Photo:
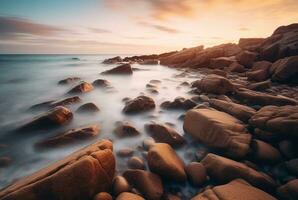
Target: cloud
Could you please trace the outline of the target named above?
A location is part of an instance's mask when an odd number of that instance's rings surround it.
[[[37,23],[25,19],[14,17],[8,17],[0,16],[0,37],[3,38],[13,38],[18,36],[19,35],[26,35],[47,36],[53,36],[63,32],[69,31],[66,29],[55,26]]]
[[[88,30],[94,33],[99,33],[97,34],[104,33],[111,33],[111,31],[106,29],[99,28],[89,27]]]
[[[175,34],[180,33],[180,31],[176,29],[161,25],[151,23],[143,21],[139,21],[141,22],[138,22],[138,24],[144,26],[156,29],[157,30],[168,33]]]

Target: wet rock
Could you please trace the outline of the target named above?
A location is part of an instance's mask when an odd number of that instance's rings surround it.
[[[162,182],[159,176],[153,173],[142,170],[136,169],[134,170],[129,170],[125,171],[123,175],[133,187],[135,187],[146,199],[151,200],[159,200],[161,197],[163,193],[163,187]]]
[[[250,107],[243,105],[231,102],[215,99],[210,99],[209,102],[210,106],[220,111],[222,111],[231,115],[242,121],[247,122],[256,112],[256,110]]]
[[[184,170],[184,163],[182,159],[176,154],[175,150],[173,150],[171,146],[165,143],[156,143],[154,146],[149,149],[147,160],[148,160],[148,165],[151,171],[158,174],[162,177],[166,178],[168,180],[172,180],[180,182],[182,182],[186,180],[186,174]]]
[[[277,192],[278,196],[282,199],[289,200],[294,200],[298,199],[298,179],[293,179],[295,180],[290,181],[284,185],[278,188]]]
[[[70,77],[59,81],[58,84],[62,85],[69,84],[77,82],[81,80],[79,77]]]
[[[132,193],[126,192],[125,192],[121,193],[121,194],[117,196],[116,200],[145,200],[144,198],[139,195]]]
[[[208,93],[219,94],[225,94],[231,92],[233,92],[235,89],[233,84],[227,79],[221,76],[220,76],[212,74],[210,75],[208,75],[202,79],[197,81],[194,84],[193,82],[193,87],[195,87],[199,89],[200,91]]]
[[[39,130],[63,125],[70,121],[73,117],[73,113],[67,108],[65,107],[59,106],[52,109],[47,112],[36,117],[29,122],[24,125],[17,130],[20,131]]]
[[[113,194],[116,196],[123,192],[129,192],[131,191],[131,187],[127,181],[123,176],[116,176],[113,181]]]
[[[237,62],[234,62],[228,67],[229,71],[233,72],[242,73],[246,71],[246,68],[242,65]]]
[[[210,63],[209,68],[216,69],[223,69],[230,66],[232,63],[236,62],[235,57],[217,57],[219,58],[215,58],[211,59]]]
[[[99,87],[108,88],[112,87],[110,82],[104,79],[98,79],[96,80],[91,84],[95,87]]]
[[[93,88],[92,84],[85,82],[81,82],[81,83],[71,89],[68,93],[70,94],[79,93],[84,93],[89,92],[94,89]]]
[[[149,83],[147,85],[146,83],[146,88],[156,88],[156,85]]]
[[[251,135],[247,132],[245,127],[243,123],[229,114],[215,110],[203,108],[201,109],[194,109],[187,112],[184,121],[183,127],[185,132],[192,135],[195,139],[202,143],[214,148],[220,149],[222,153],[231,157],[238,158],[244,157],[249,151],[249,146],[251,139]]]
[[[114,131],[115,134],[120,137],[127,137],[136,136],[140,134],[139,130],[133,126],[130,122],[125,121],[123,122],[118,122],[116,123],[116,127]]]
[[[133,73],[132,69],[130,64],[123,64],[121,65],[120,65],[116,67],[109,70],[107,70],[101,73],[102,74],[115,74],[128,75],[132,75]]]
[[[143,160],[140,158],[136,156],[131,157],[128,161],[128,163],[127,163],[129,168],[132,169],[140,169],[144,170],[145,169],[145,165]]]
[[[238,199],[245,198],[245,200],[254,200],[258,199],[263,200],[276,200],[276,198],[275,198],[269,194],[259,189],[252,186],[248,183],[242,179],[236,179],[224,185],[221,185],[208,189],[194,197],[190,200],[233,200]]]
[[[294,83],[298,83],[298,66],[297,68],[298,62],[298,56],[292,56],[282,59],[281,59],[272,64],[272,66],[270,69],[270,71],[272,75],[271,79],[274,81],[289,83],[293,82]]]
[[[42,109],[49,108],[52,103],[56,101],[52,100],[49,100],[51,101],[47,101],[33,105],[28,109],[33,110],[37,110]]]
[[[186,99],[182,97],[178,97],[174,99],[174,101],[170,102],[172,101],[167,101],[163,102],[160,106],[165,109],[183,109],[187,110],[192,108],[196,106],[197,104],[193,101],[189,99]]]
[[[155,143],[155,140],[153,138],[149,137],[149,138],[144,139],[143,144],[143,148],[148,151]]]
[[[195,186],[201,186],[207,179],[207,175],[205,167],[200,163],[198,162],[190,162],[185,168],[186,173],[191,184],[193,184]]]
[[[136,113],[140,112],[147,111],[151,110],[155,108],[155,103],[153,99],[149,97],[145,96],[140,96],[127,102],[123,110],[124,113]]]
[[[102,62],[105,64],[115,64],[123,61],[121,57],[119,56],[117,56],[112,58],[106,59]]]
[[[93,125],[91,126],[86,126],[75,129],[71,129],[63,133],[58,134],[55,136],[44,140],[38,143],[37,142],[37,147],[42,148],[50,148],[57,147],[61,146],[75,143],[80,141],[89,139],[93,138],[98,135],[100,131],[100,127],[97,125]]]
[[[81,102],[81,100],[79,96],[75,96],[67,98],[57,101],[53,102],[50,105],[49,103],[49,107],[64,106],[65,106]]]
[[[180,146],[185,143],[185,139],[175,130],[171,127],[167,125],[163,124],[153,123],[149,123],[151,124],[146,124],[145,127],[146,129],[154,139],[156,142],[165,143],[166,143],[172,146],[173,147]]]
[[[209,153],[201,162],[205,167],[210,178],[220,183],[227,183],[235,179],[240,178],[245,180],[254,186],[266,191],[271,191],[275,187],[275,183],[273,179],[267,175],[261,172],[259,172],[251,168],[244,164],[224,157]]]
[[[93,200],[113,200],[112,196],[108,193],[106,192],[102,192],[98,193],[98,194],[94,196]]]
[[[255,60],[256,60],[257,56],[257,54],[256,53],[245,50],[246,51],[243,51],[236,56],[236,61],[237,59],[238,63],[247,67],[250,68]]]
[[[76,112],[83,113],[92,113],[99,112],[100,110],[94,103],[90,102],[91,103],[86,103],[80,106],[76,111]]]
[[[236,91],[236,97],[243,102],[247,104],[264,106],[269,105],[283,106],[286,105],[296,105],[297,103],[298,102],[294,99],[290,98],[280,95],[272,95],[267,93],[259,92],[247,89],[241,88]]]
[[[252,140],[251,146],[253,158],[257,161],[261,162],[266,163],[272,164],[277,163],[281,161],[281,155],[279,151],[275,148],[269,144],[264,142],[260,140]]]
[[[111,186],[115,170],[115,160],[112,151],[112,143],[107,140],[101,140],[78,151],[64,158],[33,174],[19,180],[4,189],[0,191],[0,199],[27,200],[34,200],[49,199],[53,200],[68,199],[78,200],[85,199],[92,199],[96,193],[107,191]]]
[[[252,51],[256,51],[265,40],[265,38],[240,38],[238,44],[242,49]]]
[[[271,132],[282,137],[289,138],[298,138],[297,129],[298,131],[298,106],[267,106],[262,108],[261,108],[249,121],[252,126],[260,129],[263,130]]]
[[[260,91],[265,90],[269,88],[271,88],[272,84],[270,80],[266,80],[266,81],[259,82],[251,84],[248,86],[248,89]]]
[[[117,155],[121,157],[128,157],[133,155],[134,151],[132,148],[122,148],[124,149],[119,149],[121,150],[117,151]]]
[[[12,159],[10,157],[6,156],[2,156],[1,158],[0,156],[0,168],[3,168],[8,166],[12,163]]]

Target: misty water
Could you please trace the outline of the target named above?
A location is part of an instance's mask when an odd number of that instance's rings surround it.
[[[171,111],[161,109],[159,105],[164,101],[171,100],[179,96],[191,98],[190,87],[179,85],[185,81],[190,82],[198,79],[201,75],[194,75],[178,76],[184,72],[159,65],[145,65],[133,64],[132,67],[142,69],[134,72],[132,76],[104,75],[99,73],[116,66],[101,63],[104,59],[115,55],[1,55],[0,60],[0,143],[6,146],[0,149],[0,156],[10,156],[13,161],[10,166],[0,169],[0,184],[1,188],[26,175],[30,174],[71,153],[99,139],[106,138],[113,140],[114,152],[127,147],[135,149],[134,155],[143,156],[142,151],[137,147],[142,146],[142,141],[149,136],[144,129],[144,124],[153,121],[163,123],[167,122],[172,123],[178,132],[183,135],[182,120],[177,118],[186,111],[180,110]],[[60,100],[72,96],[65,94],[76,84],[64,85],[58,85],[58,81],[73,76],[79,77],[83,80],[91,83],[97,79],[105,79],[111,82],[114,89],[108,90],[97,88],[90,92],[80,95],[82,102],[68,106],[74,113],[74,119],[68,124],[52,130],[29,132],[15,132],[14,130],[43,111],[33,111],[29,109],[32,105],[51,100]],[[35,144],[41,140],[73,128],[89,124],[97,124],[101,126],[101,131],[97,138],[72,145],[48,149],[41,151],[35,148]],[[134,98],[143,93],[153,98],[157,106],[153,111],[131,115],[126,115],[121,112],[124,106],[123,98],[127,97]],[[118,138],[113,132],[116,121],[130,121],[141,131],[141,135],[127,138]],[[176,150],[186,163],[194,159],[193,154],[201,148],[186,137],[190,143]],[[92,101],[100,108],[100,112],[93,114],[83,114],[75,113],[76,109],[81,105]],[[146,85],[151,80],[160,80],[161,84],[157,84],[158,94],[152,94],[146,89]],[[117,173],[123,172],[127,167],[126,163],[128,158],[117,157]],[[190,187],[184,187],[187,193],[192,193]]]

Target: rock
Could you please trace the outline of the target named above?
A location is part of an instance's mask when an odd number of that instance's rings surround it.
[[[294,99],[290,98],[280,95],[273,95],[265,93],[255,91],[243,88],[241,88],[236,91],[236,97],[243,102],[247,104],[254,105],[258,105],[262,106],[271,105],[281,106],[288,105],[296,105],[297,103],[298,102]]]
[[[274,164],[280,162],[282,157],[281,156],[280,152],[275,148],[269,144],[264,142],[260,140],[252,140],[251,146],[253,158],[257,161],[265,163]]]
[[[278,188],[277,192],[278,196],[282,199],[289,200],[294,200],[298,199],[298,179],[293,179],[295,180],[290,181],[284,185]]]
[[[154,146],[149,149],[147,160],[148,161],[148,165],[151,171],[158,174],[162,177],[166,178],[168,180],[172,180],[180,182],[182,182],[186,180],[186,174],[184,170],[184,163],[182,159],[176,154],[175,150],[173,150],[171,146],[165,143],[156,143]]]
[[[203,92],[217,94],[225,94],[231,92],[233,92],[235,89],[233,84],[227,79],[221,76],[220,76],[212,74],[210,75],[208,75],[200,80],[194,83],[193,82],[193,86],[197,88]]]
[[[298,39],[297,41],[298,33],[298,24],[294,23],[287,26],[282,26],[275,30],[273,34],[264,41],[260,47],[260,54],[261,58],[269,61],[273,61],[273,62],[279,59],[286,57],[298,55]]]
[[[271,132],[278,136],[285,138],[298,138],[297,129],[298,131],[298,106],[267,106],[262,108],[249,120],[251,126],[261,129],[262,130],[263,130]]]
[[[250,107],[243,105],[231,102],[215,99],[210,99],[209,102],[210,106],[220,111],[222,111],[231,115],[244,122],[247,122],[256,112],[256,110]]]
[[[136,156],[131,157],[128,161],[128,163],[127,163],[129,168],[132,169],[140,169],[144,170],[145,169],[145,165],[143,160],[140,158]]]
[[[5,200],[34,200],[49,199],[53,200],[70,199],[75,200],[92,199],[96,193],[107,191],[110,188],[115,170],[115,160],[112,151],[112,143],[107,140],[101,140],[78,151],[64,158],[33,174],[19,180],[15,182],[11,185],[0,191],[0,199]]]
[[[175,130],[169,126],[164,124],[150,123],[151,124],[146,124],[145,127],[146,129],[154,139],[156,142],[165,143],[166,143],[172,146],[173,147],[180,146],[186,142],[184,138]]]
[[[162,182],[159,176],[153,173],[142,170],[136,169],[132,170],[129,170],[125,171],[123,175],[133,187],[135,187],[146,199],[151,200],[159,200],[161,197],[163,193],[163,187]]]
[[[279,143],[279,149],[283,155],[287,158],[291,159],[296,158],[298,157],[298,147],[297,142],[295,143],[294,141],[290,140],[284,140]]]
[[[230,66],[232,63],[236,62],[235,57],[219,57],[217,58],[212,58],[210,61],[210,63],[209,68],[216,69],[223,69]]]
[[[99,87],[108,88],[112,87],[110,82],[104,79],[98,79],[96,80],[91,84],[95,87]]]
[[[213,69],[215,70],[211,70],[210,73],[211,74],[213,74],[221,76],[226,78],[227,76],[227,72],[224,71],[219,69]]]
[[[298,158],[296,158],[285,162],[285,164],[287,168],[290,173],[296,176],[298,176]]]
[[[190,162],[185,168],[186,173],[191,184],[193,184],[195,186],[201,186],[207,179],[207,175],[205,167],[200,163],[198,162]]]
[[[122,148],[124,149],[119,149],[121,150],[117,151],[117,155],[121,157],[128,157],[133,155],[134,151],[132,148]]]
[[[230,66],[229,64],[228,70],[229,68],[229,71],[233,72],[242,73],[246,71],[246,68],[242,65],[237,62],[233,62]]]
[[[134,127],[130,122],[125,121],[123,122],[118,122],[116,123],[116,127],[114,131],[115,134],[119,137],[127,137],[136,136],[140,134],[139,130]]]
[[[242,49],[252,51],[256,51],[265,40],[265,38],[240,38],[238,44]]]
[[[159,94],[158,90],[151,88],[147,88],[147,91],[151,93],[152,94]]]
[[[258,62],[254,62],[252,67],[251,70],[260,70],[262,69],[268,71],[270,70],[272,63],[267,61],[256,61]]]
[[[89,139],[93,138],[98,135],[100,131],[100,127],[97,125],[92,125],[90,126],[86,126],[75,129],[71,129],[63,133],[57,134],[56,136],[48,138],[38,143],[37,142],[37,147],[42,148],[50,148],[57,147],[61,146],[75,143],[80,141]]]
[[[272,84],[270,80],[266,80],[266,81],[259,82],[250,84],[248,87],[248,89],[262,91],[260,90],[265,90],[269,88],[271,88]]]
[[[68,93],[70,94],[79,93],[84,93],[89,92],[94,89],[93,88],[92,84],[85,82],[81,82],[81,83],[71,89]]]
[[[247,79],[250,81],[254,81],[258,82],[267,80],[270,76],[269,71],[264,69],[260,69],[258,70],[250,71],[246,73]]]
[[[145,96],[140,96],[127,102],[124,108],[123,107],[123,112],[126,113],[135,113],[140,112],[147,111],[151,110],[155,108],[155,103],[153,99],[149,97]]]
[[[94,103],[90,102],[88,103],[86,103],[80,106],[76,111],[76,112],[81,113],[92,113],[99,112],[100,110]]]
[[[8,166],[12,163],[12,159],[10,157],[6,156],[2,156],[1,158],[0,156],[0,168],[3,168]]]
[[[59,106],[52,109],[47,112],[37,116],[29,122],[19,128],[18,131],[19,131],[40,130],[63,125],[70,121],[73,117],[73,113],[67,108],[65,107]]]
[[[186,99],[182,97],[178,97],[174,99],[174,101],[170,102],[172,101],[167,101],[163,102],[160,106],[165,109],[182,109],[187,110],[192,108],[196,106],[197,104],[193,101],[189,99]]]
[[[56,101],[53,100],[49,100],[51,101],[47,101],[40,103],[32,105],[29,109],[32,110],[37,110],[47,108],[49,108],[52,103]]]
[[[61,106],[65,106],[81,102],[81,100],[79,96],[74,96],[72,97],[66,98],[62,100],[56,101],[53,102],[49,104],[49,108],[50,107],[54,108],[53,107]]]
[[[149,83],[154,84],[161,84],[161,82],[162,81],[158,80],[152,79],[154,80],[150,80]]]
[[[293,56],[278,60],[272,64],[272,66],[270,69],[270,71],[272,75],[271,79],[274,81],[282,82],[287,83],[298,83],[298,54],[297,56]],[[298,41],[297,39],[297,43],[298,45]],[[298,47],[297,50],[298,52]]]
[[[107,70],[101,73],[102,74],[115,74],[128,75],[132,75],[133,73],[132,69],[130,64],[123,64],[121,65],[120,65],[116,67],[109,70]]]
[[[147,85],[146,83],[146,88],[156,88],[156,85],[149,83]]]
[[[219,183],[227,183],[235,179],[240,178],[245,180],[254,186],[266,191],[271,191],[275,187],[275,183],[273,179],[267,175],[261,172],[256,171],[255,169],[251,168],[244,164],[224,157],[209,153],[201,162],[205,167],[210,178],[215,181]]]
[[[79,77],[70,77],[59,81],[58,84],[62,85],[74,83],[81,80]]]
[[[143,144],[143,148],[148,151],[155,143],[155,140],[153,138],[149,137],[149,138],[144,139]]]
[[[150,60],[145,60],[141,62],[139,62],[139,64],[144,65],[158,65],[159,63],[159,61],[154,59],[148,59]]]
[[[106,192],[101,192],[96,195],[95,196],[93,199],[94,200],[113,200],[112,196],[108,193]]]
[[[182,200],[179,196],[167,193],[163,195],[163,200]]]
[[[256,59],[257,57],[257,53],[251,52],[246,50],[244,51],[243,51],[236,56],[236,60],[237,60],[239,64],[243,65],[249,68],[251,67],[253,63]]]
[[[112,58],[106,59],[102,62],[104,63],[102,64],[115,64],[123,61],[121,57],[119,56],[117,56]]]
[[[226,155],[236,158],[240,158],[245,156],[249,151],[249,146],[251,139],[251,135],[247,132],[245,127],[243,123],[229,114],[215,110],[203,108],[201,109],[194,109],[187,112],[184,121],[183,127],[185,132],[190,134],[196,139],[206,145],[215,148],[219,149]]]
[[[116,200],[145,200],[144,198],[139,195],[132,193],[126,192],[121,193],[119,196],[117,196]]]
[[[208,189],[194,197],[190,200],[234,200],[238,199],[253,200],[278,200],[269,194],[259,189],[252,186],[248,183],[245,181],[241,179],[236,179],[224,185],[222,185],[216,186],[210,189]]]
[[[123,176],[116,176],[113,181],[113,194],[116,196],[123,192],[129,192],[131,191],[131,187],[127,181]]]

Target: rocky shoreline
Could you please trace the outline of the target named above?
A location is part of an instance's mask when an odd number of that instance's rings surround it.
[[[102,72],[107,78],[112,75],[131,76],[139,69],[131,66],[135,63],[143,65],[164,65],[178,70],[180,78],[199,74],[203,77],[193,82],[183,82],[177,87],[188,87],[192,98],[178,97],[172,101],[166,101],[159,105],[149,95],[141,95],[132,99],[124,98],[123,113],[127,115],[133,115],[153,110],[157,107],[167,110],[178,109],[186,112],[178,118],[183,120],[183,128],[185,135],[178,133],[173,125],[153,122],[144,122],[146,130],[151,137],[144,140],[139,149],[124,149],[113,154],[113,145],[111,140],[100,140],[37,172],[14,183],[0,191],[0,200],[53,200],[57,199],[74,200],[90,199],[95,200],[127,199],[170,200],[188,199],[197,200],[219,200],[254,199],[271,200],[276,199],[293,200],[298,199],[298,52],[298,23],[285,26],[280,26],[269,38],[241,38],[238,44],[225,44],[207,48],[200,46],[157,55],[147,55],[122,58],[116,57],[105,60],[105,64],[119,64],[119,66]],[[40,103],[31,107],[30,109],[44,110],[44,113],[18,127],[17,132],[37,131],[62,126],[70,122],[76,113],[88,114],[101,111],[93,102],[85,102],[75,113],[66,106],[82,101],[79,96],[96,88],[112,91],[113,87],[108,80],[99,79],[91,83],[83,81],[78,77],[69,77],[57,83],[61,85],[76,83],[76,85],[66,93],[73,96],[65,99]],[[100,127],[93,124],[64,132],[35,144],[41,149],[73,144],[78,141],[92,138],[100,133]],[[197,154],[190,163],[185,163],[175,149],[189,145],[186,137],[191,138],[192,142],[204,145],[209,150],[205,152],[189,152],[193,155]],[[128,122],[118,122],[114,133],[120,138],[134,137],[142,133]],[[195,196],[187,196],[174,187],[168,187],[172,184],[187,188],[189,183],[198,189]],[[116,168],[117,156],[128,157],[128,169],[123,172]],[[152,80],[145,87],[153,95],[158,95],[159,80]],[[5,167],[8,157],[0,157],[0,164]],[[131,155],[134,150],[142,152],[143,157]]]

